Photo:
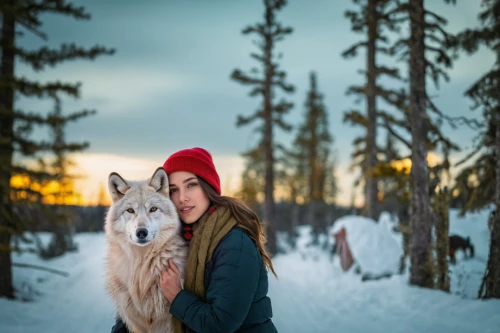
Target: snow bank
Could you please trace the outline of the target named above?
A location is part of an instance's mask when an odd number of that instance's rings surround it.
[[[378,223],[381,227],[385,227],[387,230],[391,231],[396,227],[398,226],[399,222],[397,216],[393,216],[393,215],[386,211],[385,211],[380,214],[379,218]]]
[[[373,220],[365,217],[357,216],[346,216],[336,220],[331,233],[336,233],[344,228],[346,232],[347,241],[355,261],[360,267],[363,274],[378,276],[385,274],[393,274],[398,272],[400,258],[403,253],[401,247],[387,228],[386,224],[378,224]]]

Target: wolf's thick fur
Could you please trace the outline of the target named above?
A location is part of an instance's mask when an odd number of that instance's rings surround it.
[[[172,331],[169,310],[170,305],[159,287],[160,271],[168,265],[167,260],[172,258],[183,277],[188,250],[188,245],[181,235],[181,225],[175,207],[169,197],[169,183],[164,169],[160,167],[155,172],[150,180],[139,182],[128,182],[116,173],[110,174],[108,184],[109,191],[113,202],[108,212],[105,223],[105,230],[108,243],[106,285],[107,290],[116,304],[118,314],[130,330],[136,333],[163,333]]]

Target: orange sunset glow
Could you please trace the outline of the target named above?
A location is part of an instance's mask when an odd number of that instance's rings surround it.
[[[31,184],[26,176],[16,176],[11,179],[11,187],[16,188],[24,188],[29,187],[40,192],[45,195],[44,202],[49,204],[88,205],[102,205],[107,206],[112,203],[108,193],[107,182],[110,172],[118,172],[124,179],[134,181],[147,179],[162,164],[152,159],[140,159],[111,154],[75,154],[71,158],[75,165],[70,168],[70,173],[76,177],[73,181],[63,186],[55,181],[47,183],[43,187],[39,184]],[[238,191],[240,186],[240,176],[244,168],[244,160],[239,156],[221,156],[216,155],[212,157],[220,175],[223,194],[232,195]],[[354,173],[343,173],[340,165],[336,176],[342,191],[336,202],[341,205],[349,205],[352,193],[356,191],[355,202],[357,206],[364,205],[362,195],[352,187]],[[411,170],[411,159],[405,159],[391,162],[391,166],[408,174]],[[434,166],[443,159],[439,156],[431,152],[426,158],[430,167]],[[63,197],[51,194],[59,192],[72,193]],[[18,199],[26,199],[26,194],[20,193]],[[276,200],[284,196],[280,193],[276,193]]]
[[[412,162],[410,158],[406,158],[402,160],[395,160],[390,162],[390,165],[394,168],[399,172],[404,171],[405,174],[409,174],[411,170]],[[442,157],[432,152],[427,155],[426,161],[427,160],[428,167],[433,167],[442,162]]]
[[[77,154],[71,158],[75,162],[75,166],[71,171],[71,173],[80,177],[74,180],[75,191],[81,193],[83,205],[97,205],[98,203],[106,205],[110,205],[110,199],[107,188],[108,177],[111,172],[116,172],[126,180],[144,180],[149,178],[158,167],[162,165],[164,157],[156,159],[140,159],[111,154]],[[240,180],[240,175],[243,169],[243,159],[239,156],[220,156],[213,156],[213,157],[220,176],[223,193],[228,194],[233,193],[239,188]]]

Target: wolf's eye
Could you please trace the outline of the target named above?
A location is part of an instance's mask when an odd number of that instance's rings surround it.
[[[135,212],[134,209],[130,208],[126,210],[128,211],[126,212],[133,213]]]
[[[150,210],[150,212],[154,212],[157,211],[157,207],[151,207]]]

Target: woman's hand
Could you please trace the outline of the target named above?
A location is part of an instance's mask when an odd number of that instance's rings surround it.
[[[160,283],[160,287],[164,296],[165,296],[170,303],[172,303],[178,293],[182,290],[181,285],[181,276],[177,268],[172,259],[169,259],[168,262],[169,267],[167,267],[161,272]]]

